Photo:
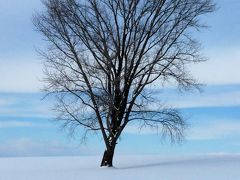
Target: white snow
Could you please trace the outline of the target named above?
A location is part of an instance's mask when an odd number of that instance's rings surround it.
[[[173,157],[152,156],[117,156],[114,161],[115,167],[113,168],[99,168],[99,165],[101,158],[100,156],[82,157],[39,157],[17,158],[0,158],[0,180],[114,180],[190,180],[240,180],[240,155],[215,155],[195,156]]]

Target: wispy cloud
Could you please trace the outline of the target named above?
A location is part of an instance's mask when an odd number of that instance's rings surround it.
[[[0,93],[0,102],[2,101],[3,102],[0,109],[0,115],[3,116],[24,117],[39,117],[52,118],[52,113],[50,109],[51,104],[52,100],[50,99],[46,100],[42,100],[43,94],[39,93]]]
[[[222,120],[217,120],[209,119],[208,121],[204,122],[193,123],[186,131],[186,139],[189,140],[209,140],[226,139],[230,139],[234,137],[236,138],[240,137],[240,122],[236,119],[225,120],[221,119]],[[161,129],[158,131],[149,127],[145,127],[140,129],[138,125],[130,125],[128,126],[127,126],[124,132],[125,133],[129,134],[148,135],[156,135],[157,133],[161,134]]]
[[[201,82],[212,85],[235,84],[240,84],[240,77],[239,73],[240,61],[240,47],[228,47],[230,48],[222,47],[218,47],[218,48],[206,50],[205,54],[209,59],[208,61],[198,64],[194,65],[190,68],[193,75],[201,81]]]
[[[219,93],[219,92],[209,94],[207,93],[197,94],[193,95],[193,94],[182,96],[176,96],[172,98],[169,98],[169,102],[178,108],[183,108],[202,107],[220,107],[235,106],[239,106],[240,104],[240,91],[234,91],[230,92],[223,92]],[[220,87],[215,87],[218,88],[222,88]]]
[[[240,122],[237,120],[217,120],[219,121],[214,120],[216,121],[211,121],[203,123],[200,125],[190,128],[190,132],[188,134],[187,139],[192,140],[209,140],[220,139],[236,137],[240,137]]]
[[[42,87],[40,80],[42,76],[42,71],[41,64],[35,59],[37,58],[33,56],[31,60],[27,60],[22,57],[17,60],[13,59],[0,59],[0,80],[1,84],[0,91],[3,92],[39,92],[41,87]]]
[[[0,129],[3,128],[20,128],[27,127],[31,128],[34,127],[48,127],[48,125],[46,124],[40,123],[36,123],[29,121],[22,121],[18,120],[20,121],[12,120],[1,120],[0,123]]]
[[[93,154],[97,154],[97,151],[93,149],[86,146],[83,146],[75,145],[71,143],[62,142],[57,140],[49,140],[45,141],[41,140],[35,140],[30,138],[26,138],[22,137],[23,138],[14,139],[3,142],[0,143],[0,156],[48,156],[69,155],[76,155]]]
[[[239,73],[240,61],[240,48],[234,48],[230,49],[224,49],[224,54],[222,49],[212,50],[212,52],[209,52],[209,61],[194,65],[190,68],[192,73],[199,81],[207,84],[208,85],[219,85],[240,84],[240,77]],[[42,66],[37,59],[33,56],[34,57],[22,57],[19,59],[5,59],[0,60],[0,78],[1,84],[0,91],[5,92],[39,92],[43,85],[40,81],[43,76],[42,70]],[[159,82],[155,83],[159,84]],[[158,85],[154,86],[158,87]]]
[[[24,6],[22,1],[14,0],[8,1],[0,0],[1,13],[0,20],[0,26],[5,28],[0,29],[1,38],[0,47],[1,51],[0,58],[0,83],[1,81],[0,91],[9,92],[34,92],[39,91],[40,84],[38,80],[42,73],[42,69],[34,49],[35,46],[42,44],[40,36],[34,29],[33,24],[31,20],[34,9],[41,9],[42,5],[41,1],[31,0],[24,0]]]
[[[0,107],[3,106],[8,105],[10,103],[6,100],[2,99],[0,99]]]

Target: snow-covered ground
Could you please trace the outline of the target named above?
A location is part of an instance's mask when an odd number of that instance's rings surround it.
[[[8,158],[0,158],[0,180],[111,180],[179,180],[240,180],[240,155],[209,155],[207,156],[196,156],[174,157],[148,156],[120,156],[115,158],[115,168],[99,168],[100,157],[54,157]]]

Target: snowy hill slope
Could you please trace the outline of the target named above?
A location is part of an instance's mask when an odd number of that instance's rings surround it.
[[[240,180],[240,155],[211,155],[207,156],[178,157],[166,158],[158,156],[126,156],[116,157],[115,162],[115,168],[99,168],[100,157],[95,156],[87,157],[51,157],[7,158],[0,158],[0,180],[111,180],[179,180]]]

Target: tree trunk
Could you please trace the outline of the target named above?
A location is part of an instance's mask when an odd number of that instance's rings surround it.
[[[113,159],[115,147],[111,147],[110,149],[105,150],[105,152],[104,152],[101,164],[101,168],[103,166],[112,167],[113,165]]]

